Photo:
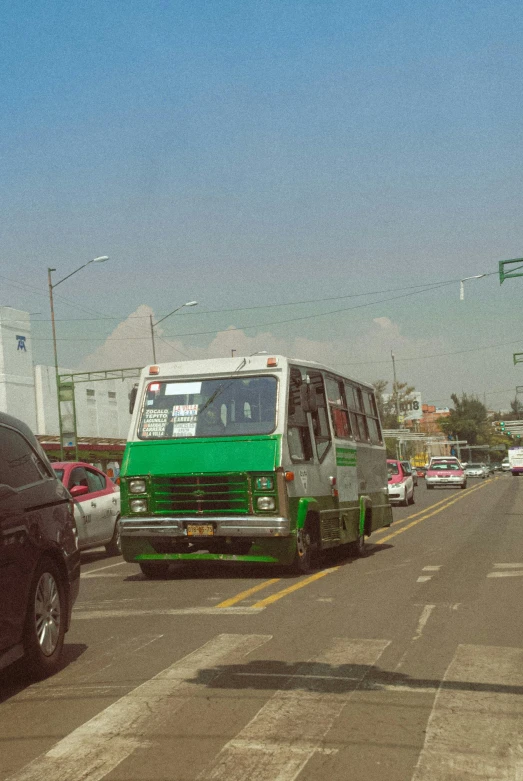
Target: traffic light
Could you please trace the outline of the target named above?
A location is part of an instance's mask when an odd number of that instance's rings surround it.
[[[501,421],[499,425],[500,425],[501,429],[503,430],[505,429],[505,425],[506,425],[504,421]]]

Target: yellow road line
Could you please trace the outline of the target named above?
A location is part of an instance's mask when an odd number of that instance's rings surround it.
[[[263,582],[232,597],[222,602],[215,606],[217,608],[226,608],[232,606],[253,594],[279,581],[281,578],[275,578]]]
[[[428,508],[423,509],[413,513],[404,518],[394,521],[395,525],[398,525],[415,518],[420,515],[424,514],[428,509],[432,509],[441,505],[449,501],[452,501],[451,497],[448,496],[443,499],[433,504]],[[462,495],[460,493],[460,498],[474,490],[487,484],[486,482],[482,482],[480,485],[472,486],[464,490]],[[375,535],[385,533],[388,529],[380,529],[373,533]]]
[[[405,526],[389,534],[385,537],[379,539],[379,543],[381,544],[391,539],[416,525],[422,521],[435,515],[441,512],[457,502],[465,498],[472,492],[479,490],[487,485],[487,483],[483,483],[483,484],[470,489],[463,494],[456,497],[447,502],[444,506],[440,507],[432,512],[426,514]]]
[[[380,544],[389,540],[400,534],[424,520],[441,512],[472,493],[488,485],[490,481],[465,490],[457,496],[452,498],[447,497],[428,508],[419,511],[399,522],[404,522],[420,515],[422,516],[399,529],[378,540]],[[341,568],[337,566],[316,573],[298,582],[255,603],[252,607],[257,608],[263,608],[304,587]],[[220,609],[232,606],[253,594],[279,581],[280,577],[262,582],[215,606]],[[432,511],[427,513],[427,509]]]
[[[333,567],[326,570],[324,570],[306,578],[306,579],[292,585],[280,591],[275,593],[268,597],[255,603],[253,607],[258,608],[262,608],[275,602],[289,594],[300,589],[321,578],[333,572],[337,571],[340,567]]]

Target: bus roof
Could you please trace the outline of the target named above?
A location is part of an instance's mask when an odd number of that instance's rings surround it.
[[[191,377],[203,375],[222,375],[227,376],[234,373],[251,372],[277,372],[287,365],[294,365],[308,367],[333,373],[348,379],[349,376],[323,364],[313,361],[295,358],[290,358],[277,354],[266,353],[247,356],[236,356],[228,358],[219,358],[150,364],[142,369],[142,378],[183,377]],[[349,377],[354,381],[373,391],[372,384],[355,378]]]

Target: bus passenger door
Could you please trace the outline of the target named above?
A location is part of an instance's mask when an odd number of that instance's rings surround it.
[[[349,415],[343,382],[337,378],[326,376],[325,381],[327,400],[331,418],[334,435],[334,449],[336,485],[340,507],[342,508],[350,503],[354,504],[358,499],[358,492],[356,450],[356,444],[353,440],[349,419]]]

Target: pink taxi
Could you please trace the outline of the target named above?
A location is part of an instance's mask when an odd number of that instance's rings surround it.
[[[441,487],[450,486],[465,489],[467,485],[467,476],[460,462],[456,459],[449,459],[448,461],[442,460],[432,460],[428,468],[425,477],[425,481],[427,489],[432,489],[435,487]]]
[[[390,504],[395,503],[406,505],[414,503],[414,483],[412,473],[407,471],[400,460],[393,459],[387,459],[388,481],[388,493]]]

